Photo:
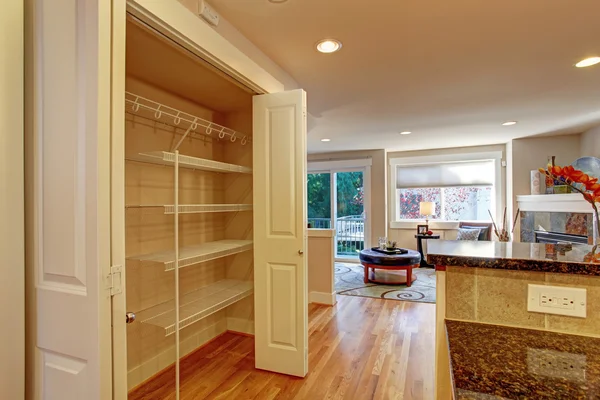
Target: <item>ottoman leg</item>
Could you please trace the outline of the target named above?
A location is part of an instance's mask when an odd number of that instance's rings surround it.
[[[365,284],[369,283],[368,274],[369,276],[369,267],[368,265],[364,265],[364,282]]]
[[[406,271],[407,283],[406,282],[407,287],[411,287],[412,283],[412,266],[409,266]]]

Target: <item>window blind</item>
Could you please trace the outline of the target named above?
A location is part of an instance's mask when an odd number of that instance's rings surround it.
[[[445,163],[402,165],[397,166],[397,174],[396,189],[418,188],[441,187],[478,186],[493,186],[495,178],[495,160],[480,160],[478,161],[452,162]]]

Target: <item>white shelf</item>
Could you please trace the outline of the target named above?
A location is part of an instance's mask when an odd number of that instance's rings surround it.
[[[586,201],[584,199],[582,195],[578,193],[573,193],[571,194],[558,194],[536,195],[521,195],[517,196],[517,202],[521,211],[550,212],[559,212],[592,213],[594,208]]]
[[[179,166],[183,168],[200,170],[223,173],[239,173],[252,174],[252,168],[237,165],[220,162],[212,160],[188,156],[179,154]],[[136,161],[147,162],[160,165],[174,166],[175,160],[175,153],[159,151],[140,153],[136,156],[129,159]]]
[[[251,211],[253,208],[252,204],[187,204],[178,206],[180,214],[203,213],[235,212],[247,211]],[[137,208],[141,209],[146,208],[160,209],[163,214],[173,214],[175,209],[174,205],[129,205],[125,207],[129,209],[133,208]]]
[[[180,318],[179,327],[182,329],[253,294],[253,281],[227,280],[222,280],[194,291],[181,297],[180,302]],[[138,319],[141,323],[153,325],[164,329],[167,337],[175,332],[175,304],[173,300],[156,306],[138,313]]]
[[[179,266],[180,268],[220,258],[247,251],[252,249],[253,245],[251,240],[219,240],[221,241],[209,242],[198,245],[183,247],[179,249]],[[128,259],[146,262],[162,263],[165,267],[165,271],[173,270],[175,266],[175,251],[160,252],[131,257]]]

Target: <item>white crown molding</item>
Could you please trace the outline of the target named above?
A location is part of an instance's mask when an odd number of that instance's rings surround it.
[[[582,195],[578,193],[572,194],[537,195],[527,195],[517,196],[517,202],[521,211],[548,212],[564,212],[587,213],[592,213],[593,210],[590,204],[584,200]]]

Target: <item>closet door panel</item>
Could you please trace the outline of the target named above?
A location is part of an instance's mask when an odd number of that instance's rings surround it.
[[[33,196],[33,244],[30,255],[35,273],[36,323],[36,372],[39,377],[35,398],[69,400],[110,398],[112,393],[110,331],[110,291],[106,286],[110,266],[109,151],[110,137],[110,43],[111,13],[110,2],[95,0],[64,0],[51,3],[37,0],[34,9],[34,68],[32,154],[28,162],[33,164],[33,179],[31,192]]]
[[[257,368],[303,377],[307,372],[307,289],[305,209],[306,154],[306,99],[304,90],[254,96],[254,203],[255,289],[255,343]]]

